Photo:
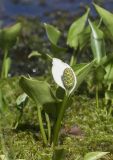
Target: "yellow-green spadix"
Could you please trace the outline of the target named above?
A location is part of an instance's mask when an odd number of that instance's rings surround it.
[[[77,81],[76,76],[72,68],[66,63],[65,63],[59,59],[57,58],[53,58],[52,65],[52,74],[55,82],[61,87],[66,90],[66,92],[70,93],[69,94],[73,92],[76,86]]]

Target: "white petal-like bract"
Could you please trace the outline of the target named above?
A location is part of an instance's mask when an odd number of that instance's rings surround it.
[[[52,74],[55,82],[61,87],[67,91],[67,89],[69,94],[75,89],[76,83],[77,81],[76,76],[72,68],[66,63],[65,63],[59,59],[57,58],[53,58],[52,65]],[[69,84],[72,84],[72,87],[71,88],[67,88],[66,86],[66,82],[65,84],[64,81],[66,78],[66,73],[64,78],[64,75],[65,71],[69,71],[69,70],[72,72],[67,72],[67,82],[68,84],[69,80],[73,80],[73,82]],[[72,74],[72,76],[69,75]]]

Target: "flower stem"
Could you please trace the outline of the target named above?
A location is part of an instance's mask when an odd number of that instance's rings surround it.
[[[3,61],[1,74],[1,78],[7,78],[7,76],[5,72],[5,63],[8,53],[8,49],[6,47],[4,50],[4,56]]]
[[[18,126],[21,119],[23,115],[23,111],[24,110],[20,111],[19,117],[18,117],[16,122],[13,126],[13,129],[17,129]]]
[[[46,121],[47,125],[48,135],[48,144],[50,144],[51,138],[51,125],[49,116],[46,112],[45,114]]]
[[[38,116],[40,129],[45,146],[46,144],[47,146],[47,139],[43,125],[42,117],[41,112],[41,108],[39,104],[37,106],[38,112]]]
[[[59,133],[61,126],[61,122],[63,118],[66,107],[67,102],[69,97],[68,95],[65,95],[62,103],[61,106],[58,117],[57,118],[57,119],[54,130],[53,141],[53,146],[56,146],[58,142]]]
[[[74,50],[70,60],[70,66],[74,66],[72,65],[76,64],[77,56],[76,58],[77,54],[77,50]]]

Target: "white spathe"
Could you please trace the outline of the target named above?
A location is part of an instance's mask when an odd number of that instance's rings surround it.
[[[57,58],[53,58],[52,65],[52,74],[55,82],[61,87],[67,91],[67,90],[64,85],[63,82],[62,77],[65,69],[67,68],[71,69],[74,76],[74,84],[72,88],[70,88],[72,89],[68,91],[70,95],[70,93],[72,93],[76,86],[77,80],[76,76],[72,68],[66,63],[65,63],[61,60]]]

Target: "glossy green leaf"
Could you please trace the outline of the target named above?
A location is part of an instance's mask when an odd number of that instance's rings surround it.
[[[94,58],[95,59],[96,59],[98,64],[99,64],[101,60],[106,54],[105,47],[104,36],[102,31],[93,23],[89,20],[89,22],[91,29],[92,33],[91,34],[91,47],[93,52]]]
[[[91,62],[86,64],[82,64],[80,68],[78,70],[74,70],[77,77],[77,82],[76,91],[80,85],[85,79],[88,75],[90,71],[91,71],[93,66],[94,66],[95,62],[95,60]]]
[[[96,10],[102,19],[104,23],[110,32],[113,38],[113,14],[101,7],[95,4],[94,5],[94,6]]]
[[[22,88],[27,95],[33,99],[36,103],[41,103],[39,104],[43,105],[47,103],[53,103],[55,102],[55,98],[54,98],[49,85],[46,81],[42,81],[31,79],[25,77],[21,77],[20,81],[19,83]]]
[[[48,113],[51,118],[56,118],[59,112],[59,106],[60,106],[53,94],[53,93],[50,88],[50,86],[46,81],[42,81],[31,79],[25,77],[21,77],[20,82],[19,82],[21,87],[26,94],[36,102],[36,104],[39,104],[40,103],[43,108],[42,109],[47,113]]]
[[[84,160],[97,160],[101,158],[110,152],[90,152],[86,154],[84,158]]]
[[[16,42],[18,37],[21,30],[21,26],[22,28],[21,23],[16,23],[15,25],[2,29],[0,29],[0,47],[4,49],[5,48],[9,48],[13,46]]]
[[[48,38],[52,44],[54,44],[56,46],[61,34],[61,32],[55,27],[49,24],[44,23],[44,27],[45,27]]]
[[[89,8],[86,13],[81,17],[73,23],[72,24],[69,29],[67,39],[67,45],[69,45],[69,46],[74,48],[77,49],[79,44],[79,40],[78,35],[83,32],[86,22],[89,12]]]

